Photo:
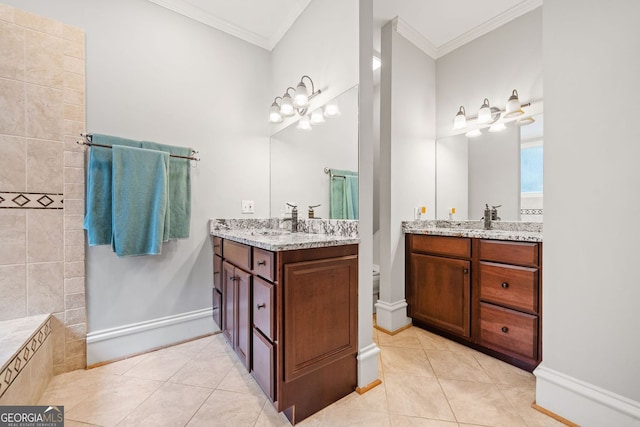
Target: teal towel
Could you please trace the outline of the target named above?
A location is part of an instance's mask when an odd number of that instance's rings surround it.
[[[358,176],[357,172],[332,169],[330,180],[330,219],[358,219]]]
[[[169,154],[165,152],[145,149],[114,145],[112,152],[113,156],[112,169],[112,224],[113,234],[112,247],[118,256],[141,255],[151,255],[160,254],[164,236],[165,220],[168,202],[168,182]]]
[[[86,189],[86,214],[84,220],[83,228],[87,230],[88,242],[90,246],[110,244],[112,240],[112,149],[93,146],[89,153]],[[93,143],[111,146],[121,145],[131,147],[141,147],[141,142],[99,134],[93,134],[92,139]]]
[[[190,233],[191,200],[190,169],[190,160],[171,157],[169,159],[169,208],[167,212],[167,220],[165,228],[165,240],[180,238],[188,238]],[[142,148],[164,151],[174,155],[189,156],[192,154],[190,148],[165,145],[146,141],[142,141]]]

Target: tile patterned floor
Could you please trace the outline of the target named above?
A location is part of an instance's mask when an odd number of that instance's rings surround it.
[[[282,414],[278,414],[226,343],[222,335],[216,335],[85,371],[76,371],[54,377],[41,399],[41,405],[60,404],[65,406],[65,423],[66,427],[89,426],[233,426],[288,426],[289,422]],[[412,327],[392,337],[374,329],[374,340],[381,347],[379,373],[382,384],[363,395],[353,393],[298,424],[304,427],[368,426],[465,427],[485,426],[532,427],[561,426],[563,425],[531,408],[535,391],[535,379],[533,375],[478,352],[418,328]]]

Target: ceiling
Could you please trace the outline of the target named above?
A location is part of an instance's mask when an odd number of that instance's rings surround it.
[[[380,51],[380,28],[389,21],[398,17],[394,24],[396,30],[434,58],[441,56],[470,41],[541,5],[543,0],[374,0],[374,49]],[[148,0],[152,2],[268,50],[272,49],[309,4],[310,0]]]

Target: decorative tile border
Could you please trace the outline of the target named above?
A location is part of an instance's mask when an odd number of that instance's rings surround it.
[[[520,213],[522,214],[520,215],[543,215],[543,209],[521,209]]]
[[[19,192],[0,192],[0,209],[63,209],[63,193],[41,193]]]
[[[0,373],[0,397],[2,397],[20,373],[27,365],[51,333],[51,316],[40,327],[20,348],[9,362],[5,365]]]

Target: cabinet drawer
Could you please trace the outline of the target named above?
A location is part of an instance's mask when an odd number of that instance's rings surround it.
[[[214,288],[220,291],[222,291],[222,259],[219,255],[214,255],[213,266],[214,264],[214,273],[213,280]]]
[[[254,277],[253,284],[253,320],[255,328],[259,329],[264,334],[271,340],[273,341],[275,336],[275,322],[273,321],[273,317],[275,310],[273,306],[274,298],[274,286],[258,277]]]
[[[274,349],[274,345],[264,338],[260,332],[255,329],[253,331],[253,365],[252,374],[258,384],[267,395],[272,402],[275,397],[275,377],[274,373],[275,369],[274,357],[275,353]]]
[[[252,270],[251,269],[251,247],[243,244],[224,239],[222,243],[223,243],[223,251],[225,259],[236,266],[248,271]]]
[[[460,257],[467,258],[471,256],[471,239],[459,237],[433,236],[417,235],[411,235],[411,252],[422,252],[439,255]]]
[[[493,349],[515,356],[524,357],[534,362],[537,358],[538,328],[538,317],[533,315],[519,312],[485,303],[480,303],[480,344]]]
[[[259,248],[253,248],[254,269],[254,273],[270,281],[274,281],[274,253],[269,251],[264,250]]]
[[[213,239],[213,246],[214,254],[221,256],[222,256],[222,238],[214,236]]]
[[[539,248],[537,243],[504,241],[494,240],[479,240],[479,258],[483,260],[528,266],[539,266]]]
[[[538,313],[538,269],[534,268],[484,262],[480,262],[479,267],[479,283],[480,299],[535,313]]]

